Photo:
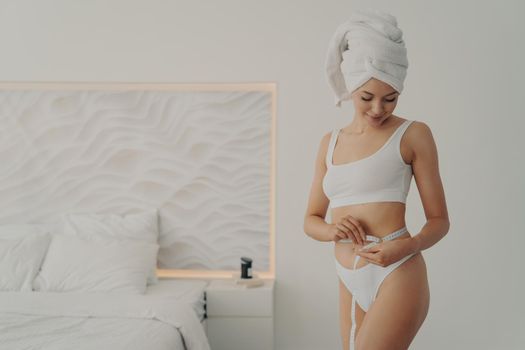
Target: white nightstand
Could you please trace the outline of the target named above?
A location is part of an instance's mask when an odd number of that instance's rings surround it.
[[[265,279],[262,286],[247,288],[234,284],[233,280],[211,280],[206,289],[207,329],[211,350],[273,350],[273,317],[274,279]]]

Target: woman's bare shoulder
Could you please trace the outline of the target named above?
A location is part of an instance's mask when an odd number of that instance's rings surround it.
[[[326,151],[327,149],[331,138],[332,132],[333,131],[328,131],[323,134],[319,142],[319,146],[318,149],[319,151],[323,151],[324,150],[326,154]]]
[[[429,125],[422,121],[416,120],[412,120],[412,122],[409,126],[406,131],[407,137],[408,138],[416,140],[421,139],[427,139],[432,136],[432,132],[429,126]]]
[[[327,148],[328,145],[333,131],[329,131],[324,134],[321,139],[320,144],[321,147]]]
[[[411,149],[413,153],[427,149],[434,147],[435,143],[431,128],[428,124],[422,121],[414,120],[409,126],[406,131],[406,135],[407,143]]]

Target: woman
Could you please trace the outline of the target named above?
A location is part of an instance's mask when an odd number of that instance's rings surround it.
[[[430,297],[425,260],[420,252],[436,244],[449,231],[449,219],[439,171],[437,150],[431,131],[425,123],[406,119],[393,114],[402,89],[408,63],[402,35],[395,18],[387,13],[369,10],[357,12],[346,22],[340,25],[331,41],[326,62],[328,80],[336,95],[337,107],[344,100],[352,99],[355,110],[354,118],[347,126],[324,135],[320,143],[304,226],[305,233],[316,240],[334,243],[334,259],[339,280],[340,302],[340,325],[343,349],[407,349],[427,315]],[[420,232],[414,236],[405,229],[405,204],[413,174],[415,179],[427,220]],[[332,223],[326,223],[325,218],[328,207],[332,208]]]

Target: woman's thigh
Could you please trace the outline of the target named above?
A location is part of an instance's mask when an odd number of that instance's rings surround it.
[[[356,350],[362,350],[387,350],[408,349],[409,346],[426,317],[429,307],[430,297],[426,266],[425,262],[420,252],[394,270],[385,278],[380,286],[375,300],[370,307],[361,325],[361,329],[356,338]]]
[[[343,283],[339,277],[339,304],[340,328],[342,344],[342,350],[349,350],[349,344],[351,328],[352,324],[351,319],[351,313],[352,295]],[[365,312],[360,308],[358,303],[356,303],[355,306],[356,329],[355,333],[356,335],[363,321],[365,314]]]

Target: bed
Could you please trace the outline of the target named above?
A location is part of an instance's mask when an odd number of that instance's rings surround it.
[[[46,225],[24,224],[0,225],[0,349],[80,349],[97,349],[210,350],[206,332],[205,289],[209,281],[194,279],[158,279],[155,274],[158,245],[157,217],[155,209],[128,215],[106,214],[65,214],[60,225]]]
[[[0,348],[5,349],[94,349],[146,349],[165,350],[208,349],[203,323],[205,319],[204,306],[204,288],[207,282],[203,281],[165,281],[160,280],[158,285],[151,286],[145,295],[129,295],[125,296],[105,294],[71,293],[0,292]]]

